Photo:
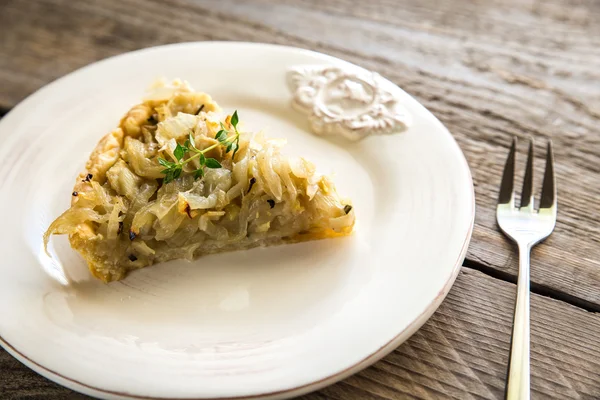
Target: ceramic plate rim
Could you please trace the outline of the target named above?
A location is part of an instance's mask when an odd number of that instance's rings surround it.
[[[443,287],[436,296],[420,314],[392,339],[377,350],[356,363],[343,370],[313,382],[281,391],[246,396],[201,398],[214,400],[237,399],[273,399],[301,395],[324,387],[339,381],[365,368],[384,357],[406,340],[422,326],[433,314],[447,295],[456,280],[467,252],[474,228],[475,210],[475,200],[472,176],[467,161],[455,140],[445,126],[419,102],[415,100],[419,106],[426,110],[431,116],[450,137],[457,149],[469,182],[471,202],[469,212],[470,218],[467,232],[460,253],[445,282]],[[0,127],[7,118],[17,110],[27,107],[29,103],[63,81],[88,69],[119,58],[126,57],[134,53],[152,52],[157,49],[200,45],[233,45],[252,46],[258,48],[271,48],[275,50],[291,50],[326,57],[338,61],[349,62],[326,54],[298,47],[264,43],[233,41],[204,41],[202,42],[187,42],[170,44],[151,47],[128,52],[103,59],[82,67],[51,82],[31,94],[10,110],[0,121]],[[61,385],[85,394],[107,398],[132,399],[146,398],[160,400],[189,400],[189,397],[150,397],[103,389],[77,381],[47,368],[25,355],[15,348],[0,335],[0,345],[10,354],[29,368],[49,379]]]

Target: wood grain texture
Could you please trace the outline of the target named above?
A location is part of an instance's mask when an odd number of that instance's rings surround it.
[[[477,203],[476,228],[467,260],[514,277],[518,269],[514,249],[496,228],[494,210],[499,177],[512,135],[537,139],[536,151],[542,160],[546,139],[551,138],[555,145],[559,193],[559,216],[556,230],[546,243],[534,249],[532,272],[533,285],[576,298],[589,309],[600,310],[600,119],[600,7],[596,1],[565,1],[538,2],[518,0],[471,1],[405,1],[382,0],[362,2],[348,0],[222,1],[171,0],[167,5],[159,0],[95,1],[39,0],[28,2],[5,0],[0,3],[0,107],[9,108],[42,85],[73,70],[103,58],[139,48],[182,41],[237,40],[277,43],[323,51],[379,72],[419,99],[451,130],[463,150],[473,171]],[[536,174],[540,178],[544,165],[536,162]],[[523,168],[523,155],[517,164]]]
[[[507,364],[515,286],[469,269],[463,269],[449,295],[431,319],[403,345],[375,365],[344,381],[301,398],[305,400],[329,399],[350,400],[415,398],[420,399],[502,399]],[[596,399],[600,397],[600,320],[600,314],[587,312],[565,303],[534,294],[531,299],[532,313],[532,368],[532,395],[538,399]],[[32,398],[39,395],[49,400],[84,397],[52,383],[21,365],[4,351],[0,351],[0,399]]]
[[[506,280],[515,280],[518,262],[512,245],[500,234],[495,224],[494,207],[501,171],[512,136],[536,138],[536,175],[541,178],[543,150],[547,138],[554,140],[559,193],[559,219],[555,233],[532,253],[532,279],[534,290],[584,305],[589,310],[600,310],[600,49],[600,3],[593,0],[492,0],[486,1],[448,0],[373,0],[365,2],[350,0],[251,0],[247,1],[221,0],[120,0],[100,1],[36,0],[32,1],[2,0],[0,4],[0,115],[45,84],[91,62],[139,48],[184,41],[235,40],[285,44],[325,52],[381,73],[421,101],[449,128],[466,155],[473,174],[477,205],[476,225],[466,264]],[[338,384],[301,398],[305,400],[328,399],[477,399],[502,398],[515,289],[513,284],[464,268],[455,286],[434,317],[405,344],[376,365]],[[532,383],[534,399],[600,399],[600,315],[536,294],[532,298]],[[0,399],[81,399],[86,398],[36,375],[0,349]],[[521,140],[518,167],[524,169],[525,142]]]

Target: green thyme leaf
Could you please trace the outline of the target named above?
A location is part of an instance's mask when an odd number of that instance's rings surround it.
[[[168,168],[172,166],[174,164],[164,159],[159,157],[158,160],[159,163],[163,166]]]
[[[190,132],[188,136],[188,140],[193,150],[198,151],[195,144],[195,140],[193,134],[193,132]]]
[[[176,168],[173,172],[173,179],[176,179],[180,177],[178,176],[180,176],[182,172],[182,168],[180,167],[178,168]]]
[[[220,142],[223,143],[225,142],[227,138],[227,134],[225,130],[221,130],[216,134],[215,139],[216,139]]]
[[[212,158],[207,158],[205,163],[206,167],[214,169],[217,168],[222,168],[222,166],[216,159]]]
[[[167,170],[167,172],[165,174],[164,182],[165,184],[170,182],[173,181],[173,171],[171,170]]]
[[[205,165],[206,163],[206,157],[201,153],[199,158],[199,162],[201,166]]]
[[[204,171],[202,167],[200,167],[200,168],[194,171],[194,178],[197,179],[203,176],[204,175]]]
[[[178,143],[174,151],[174,155],[177,160],[180,161],[184,156],[188,149],[187,148],[182,146]]]
[[[233,114],[231,118],[231,124],[236,128],[239,121],[239,116],[238,118],[237,109]]]
[[[226,153],[230,152],[232,148],[233,144],[233,142],[232,142],[228,144],[226,148]]]

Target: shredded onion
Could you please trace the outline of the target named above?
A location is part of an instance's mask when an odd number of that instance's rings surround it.
[[[44,236],[45,245],[51,234],[69,234],[72,245],[86,257],[95,276],[107,281],[123,278],[128,270],[175,258],[193,259],[199,255],[234,248],[246,248],[279,240],[294,240],[301,235],[319,233],[324,237],[349,233],[354,223],[354,213],[347,203],[339,198],[331,181],[317,175],[313,164],[301,158],[287,158],[279,152],[285,141],[266,139],[262,133],[253,136],[242,132],[235,158],[215,138],[216,133],[231,122],[207,94],[193,92],[185,82],[177,81],[170,85],[160,84],[151,91],[143,104],[137,106],[123,119],[121,129],[111,133],[110,140],[101,141],[104,147],[94,152],[87,171],[102,171],[94,177],[78,180],[71,207],[53,222]],[[198,158],[186,163],[179,177],[168,183],[164,181],[164,168],[158,160],[177,161],[174,151],[177,145],[183,145],[191,134],[198,149],[212,148],[205,156],[217,159],[222,168],[204,168],[204,176],[199,179],[194,178],[194,170],[201,167]]]

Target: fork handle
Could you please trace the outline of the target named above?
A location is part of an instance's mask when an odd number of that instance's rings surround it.
[[[516,301],[513,325],[507,382],[506,394],[505,398],[508,400],[523,400],[530,399],[530,255],[531,245],[519,245],[519,270],[517,286],[517,297]]]

